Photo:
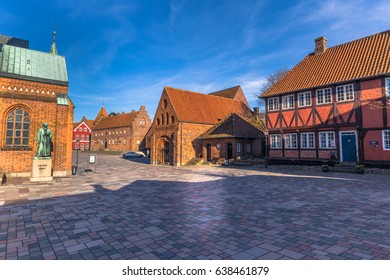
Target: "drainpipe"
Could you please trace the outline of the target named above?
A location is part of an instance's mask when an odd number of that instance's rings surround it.
[[[180,139],[181,137],[180,142],[180,166],[182,166],[182,162],[183,146],[183,141],[182,126],[182,122],[180,122]]]

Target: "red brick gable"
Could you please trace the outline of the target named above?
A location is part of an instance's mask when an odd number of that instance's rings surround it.
[[[97,124],[101,119],[108,116],[108,115],[103,105],[102,108],[100,110],[93,123],[93,125]]]
[[[207,124],[214,124],[225,118],[227,116],[233,113],[239,114],[243,116],[250,116],[251,112],[248,106],[242,102],[236,100],[218,96],[205,94],[168,87],[165,87],[164,90],[169,97],[170,100],[179,121],[185,122]]]
[[[124,113],[112,116],[109,116],[101,119],[93,128],[95,130],[111,128],[118,127],[130,126],[134,120],[138,113],[138,112],[134,111],[130,113]]]
[[[381,33],[376,34],[327,49],[322,53],[316,54],[309,54],[273,86],[266,91],[261,97],[267,97],[295,91],[299,91],[311,88],[360,79],[364,78],[377,76],[390,73],[390,31],[386,31]]]

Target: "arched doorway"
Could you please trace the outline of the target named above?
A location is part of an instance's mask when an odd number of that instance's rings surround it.
[[[228,143],[227,146],[227,157],[228,161],[229,159],[233,159],[233,147],[232,143]]]
[[[170,145],[168,141],[164,141],[162,156],[163,158],[162,157],[162,162],[165,164],[170,164]]]
[[[207,161],[211,161],[212,160],[211,153],[211,145],[209,144],[207,144],[206,149],[206,155]]]
[[[157,163],[162,164],[166,164],[173,165],[173,142],[171,138],[167,136],[163,136],[158,140],[157,149],[157,157],[155,157]]]

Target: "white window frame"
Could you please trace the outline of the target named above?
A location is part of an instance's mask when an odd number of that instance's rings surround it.
[[[270,148],[273,149],[282,149],[282,135],[280,134],[271,134],[270,137]]]
[[[83,150],[84,150],[84,143],[81,143],[80,145],[80,149]]]
[[[383,130],[382,132],[382,136],[383,150],[390,150],[390,130]],[[386,134],[388,135],[385,135]]]
[[[124,138],[123,143],[124,144],[126,144],[126,138]]]
[[[237,143],[237,152],[240,153],[241,151],[241,143]]]
[[[325,89],[320,89],[316,90],[316,95],[317,105],[328,104],[332,103],[332,89],[330,88],[323,88]]]
[[[268,111],[275,111],[279,110],[279,97],[276,97],[272,98],[268,98],[267,102],[268,104]]]
[[[353,101],[354,99],[354,88],[353,84],[346,84],[348,85],[344,85],[338,86],[336,88],[336,101],[339,102],[344,102]]]
[[[305,132],[307,133],[302,133],[300,134],[301,146],[302,149],[315,149],[315,133],[313,132]],[[310,141],[311,139],[309,138],[312,138],[312,141]]]
[[[386,96],[389,97],[390,97],[390,77],[388,78],[386,78],[385,81],[385,86]]]
[[[286,133],[284,136],[285,149],[297,149],[297,134],[295,133]]]
[[[309,91],[305,92],[298,93],[298,107],[304,107],[311,106],[312,104],[311,92]]]
[[[335,137],[335,132],[333,131],[325,131],[323,132],[319,132],[319,148],[322,149],[334,149],[336,148]],[[322,138],[325,137],[325,145],[323,145]]]
[[[292,94],[293,95],[288,95],[282,96],[282,109],[293,109],[294,107],[294,95]]]

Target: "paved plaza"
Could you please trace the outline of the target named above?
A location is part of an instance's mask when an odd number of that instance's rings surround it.
[[[144,160],[125,160],[116,155],[99,155],[95,172],[84,172],[87,154],[81,152],[79,169],[77,175],[43,184],[31,183],[25,179],[13,179],[0,186],[0,259],[232,259],[390,259],[390,175],[363,175],[331,172],[323,173],[318,169],[302,171],[294,170],[285,171],[281,168],[259,166],[234,168],[230,167],[197,166],[185,167],[157,166],[146,164]]]

